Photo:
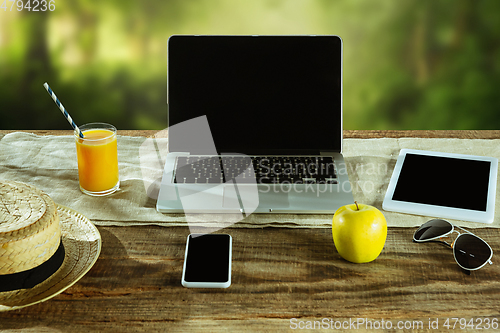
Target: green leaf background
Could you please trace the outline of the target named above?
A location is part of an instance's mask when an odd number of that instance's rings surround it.
[[[9,10],[12,2],[6,1],[6,9],[0,7],[0,129],[70,129],[41,84],[47,81],[78,124],[100,121],[113,123],[120,129],[161,129],[167,126],[166,84],[167,68],[167,39],[173,34],[333,34],[341,36],[344,42],[344,129],[500,129],[500,1],[493,0],[176,0],[55,0],[55,10],[44,12]]]

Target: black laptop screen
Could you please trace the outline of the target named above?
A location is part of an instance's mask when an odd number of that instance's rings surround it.
[[[298,154],[322,150],[341,151],[342,111],[341,91],[342,81],[342,43],[340,38],[335,36],[173,36],[169,38],[168,53],[168,87],[169,127],[206,114],[215,145],[219,153],[283,153]],[[177,151],[175,137],[170,137],[170,151]]]

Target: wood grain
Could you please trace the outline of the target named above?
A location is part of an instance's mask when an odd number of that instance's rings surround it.
[[[500,139],[500,130],[344,130],[344,138],[382,138],[386,137],[391,138],[410,137],[433,138],[450,138],[473,139]]]
[[[198,330],[221,331],[275,331],[290,330],[291,323],[321,321],[326,318],[340,321],[367,317],[374,321],[417,321],[428,326],[429,318],[441,318],[441,324],[447,317],[470,318],[499,318],[500,265],[489,265],[469,275],[464,274],[455,263],[451,249],[436,243],[416,244],[411,241],[414,228],[390,228],[384,252],[373,262],[366,264],[352,264],[342,259],[335,250],[330,229],[225,229],[233,238],[233,251],[232,286],[227,289],[187,289],[180,285],[183,258],[188,228],[138,227],[99,227],[103,241],[103,250],[95,266],[80,282],[52,300],[20,310],[0,314],[0,329],[43,329],[82,331],[124,331],[135,330],[162,331]],[[474,230],[498,252],[500,244],[500,230],[484,228]]]
[[[343,130],[343,138],[380,138],[387,137],[391,138],[410,137],[435,138],[451,138],[474,139],[500,139],[500,130]],[[155,135],[158,131],[156,130],[118,130],[118,135],[139,136],[150,137]],[[39,135],[72,135],[74,131],[68,130],[20,130],[20,132],[24,132],[33,133]],[[18,131],[16,130],[0,130],[0,135]]]
[[[459,318],[474,319],[474,325],[500,319],[500,266],[495,258],[500,249],[500,229],[478,228],[473,231],[487,241],[494,251],[493,264],[467,275],[460,270],[454,260],[451,249],[436,243],[416,244],[410,241],[415,228],[389,228],[386,245],[380,257],[368,264],[352,264],[342,259],[335,250],[330,229],[288,229],[284,228],[242,229],[238,228],[222,230],[234,236],[232,286],[227,289],[212,290],[183,288],[180,283],[183,259],[188,228],[140,226],[136,227],[99,227],[103,241],[103,249],[98,261],[85,277],[62,294],[49,301],[22,309],[0,314],[0,330],[22,332],[102,332],[146,331],[151,332],[205,331],[214,332],[246,332],[303,331],[298,329],[299,323],[303,326],[329,323],[347,323],[368,318],[372,325],[380,325],[385,320],[385,328],[376,331],[399,331],[396,326],[399,321],[422,331],[443,331],[446,318]],[[468,139],[500,139],[500,131],[344,131],[344,138],[413,137],[452,137]],[[135,131],[120,130],[119,135],[153,136],[157,131]],[[72,131],[24,131],[42,135],[71,135]],[[429,323],[439,318],[439,330],[431,329]],[[370,328],[368,324],[357,327],[357,331],[365,331]],[[14,131],[0,130],[0,136]],[[387,328],[387,321],[391,321],[392,329]]]

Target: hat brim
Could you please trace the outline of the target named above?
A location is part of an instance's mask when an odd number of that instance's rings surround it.
[[[22,289],[5,292],[0,292],[0,311],[7,311],[21,308],[45,301],[61,293],[74,284],[86,274],[96,262],[101,251],[102,243],[100,233],[93,223],[87,218],[79,213],[69,208],[57,204],[57,210],[61,224],[61,237],[65,250],[65,258],[60,268],[49,278],[30,289]]]

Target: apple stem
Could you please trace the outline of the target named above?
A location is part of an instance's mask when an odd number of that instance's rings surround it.
[[[359,212],[359,205],[358,207],[357,201],[355,201],[356,207]]]

